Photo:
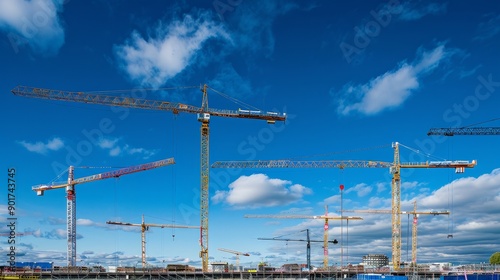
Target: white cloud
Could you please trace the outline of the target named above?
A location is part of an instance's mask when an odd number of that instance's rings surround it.
[[[111,156],[117,156],[121,154],[121,148],[119,147],[112,147],[114,148],[110,149],[109,154]]]
[[[77,219],[77,221],[76,221],[78,226],[91,226],[96,225],[96,223],[88,219]]]
[[[334,195],[329,197],[324,200],[324,204],[329,205],[339,204],[341,200],[340,197],[341,199],[340,195]]]
[[[190,15],[185,15],[182,20],[174,20],[166,26],[162,23],[157,27],[155,36],[144,38],[137,32],[133,32],[129,41],[122,45],[116,47],[116,52],[122,67],[131,79],[138,82],[143,85],[158,87],[162,85],[170,79],[174,77],[196,61],[198,53],[209,39],[216,38],[225,41],[230,41],[229,36],[221,25],[214,22],[207,13],[199,15],[197,19]]]
[[[427,184],[419,182],[415,181],[411,181],[413,182],[402,182],[401,185],[401,189],[416,189],[418,186],[419,188],[426,185]]]
[[[454,51],[445,49],[444,45],[440,45],[431,51],[419,51],[420,55],[416,61],[410,64],[402,62],[398,68],[392,71],[387,72],[373,79],[365,84],[356,85],[348,84],[338,93],[339,97],[334,101],[338,103],[337,112],[342,115],[348,115],[357,112],[366,115],[373,115],[388,109],[397,107],[403,104],[410,96],[415,91],[419,89],[420,85],[419,80],[423,75],[431,72],[444,60],[453,54]]]
[[[113,139],[109,138],[100,138],[98,142],[98,146],[103,149],[112,149],[116,144],[119,140],[118,138]]]
[[[51,139],[44,143],[42,142],[30,143],[25,141],[21,141],[17,142],[19,143],[29,151],[41,154],[46,154],[50,151],[56,151],[64,147],[64,143],[60,138],[54,137],[56,138]]]
[[[500,213],[500,169],[495,169],[490,173],[482,175],[476,178],[472,177],[467,177],[458,179],[444,186],[437,190],[430,196],[419,200],[419,208],[440,209],[447,209],[452,208],[458,218],[462,214],[468,214],[462,216],[473,218],[495,213]],[[449,196],[453,196],[451,200]],[[452,201],[453,205],[449,205]],[[458,207],[453,207],[455,205]]]
[[[347,188],[345,192],[347,194],[352,192],[356,192],[358,197],[362,197],[367,195],[370,194],[373,189],[372,187],[364,183],[361,183],[354,186],[355,187]]]
[[[0,0],[0,28],[7,32],[7,38],[16,52],[21,45],[28,44],[34,52],[44,54],[56,54],[64,42],[64,31],[58,15],[62,10],[64,0],[33,0],[29,1],[9,0]]]
[[[131,155],[141,155],[145,159],[146,159],[156,154],[156,151],[150,150],[143,148],[138,148],[132,147],[127,144],[120,145],[121,138],[100,138],[97,145],[104,150],[108,151],[110,156],[114,157],[119,156],[124,154]]]
[[[293,184],[292,186],[290,181],[278,179],[273,179],[264,174],[255,174],[248,176],[242,176],[229,185],[230,191],[218,191],[211,199],[216,203],[223,201],[230,205],[237,207],[248,207],[252,208],[261,207],[267,207],[281,205],[286,205],[295,202],[300,201],[304,195],[312,194],[312,190],[299,184]]]
[[[385,191],[387,188],[387,187],[386,183],[382,183],[378,182],[380,183],[376,183],[377,191],[377,193],[381,193]]]
[[[52,230],[47,232],[43,232],[40,230],[33,232],[33,236],[38,238],[53,239],[65,239],[66,237],[66,230],[62,229],[54,229]],[[79,237],[81,237],[80,234]]]

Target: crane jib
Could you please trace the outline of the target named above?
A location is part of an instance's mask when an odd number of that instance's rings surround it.
[[[136,172],[142,170],[146,170],[166,165],[166,164],[173,163],[173,159],[166,159],[168,160],[164,160],[145,164],[126,168],[99,174],[101,179],[104,179],[114,177],[118,177],[122,175],[131,173]]]

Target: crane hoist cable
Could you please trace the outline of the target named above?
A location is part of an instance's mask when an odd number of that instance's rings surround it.
[[[293,160],[305,158],[313,158],[328,157],[334,155],[342,154],[355,153],[359,152],[372,150],[390,147],[392,145],[388,144],[383,144],[385,145],[380,145],[362,148],[352,149],[343,150],[339,151],[335,151],[326,153],[316,154],[304,155],[284,158],[284,159],[289,160]]]
[[[274,124],[278,121],[286,121],[287,115],[283,113],[271,111],[254,111],[210,108],[208,105],[208,96],[207,91],[208,85],[204,84],[200,89],[202,93],[201,100],[201,107],[183,103],[166,101],[159,98],[152,99],[136,98],[133,93],[129,96],[105,95],[95,94],[79,91],[71,91],[50,89],[27,86],[18,86],[11,90],[14,95],[32,98],[38,98],[48,100],[53,100],[110,106],[124,107],[137,109],[163,111],[164,112],[169,111],[175,114],[184,113],[195,114],[201,126],[200,133],[200,193],[200,257],[202,260],[202,269],[204,272],[208,271],[209,253],[208,235],[209,227],[209,194],[210,176],[209,161],[210,151],[209,147],[210,133],[210,120],[214,117],[220,117],[252,120],[264,120],[269,124]],[[71,259],[75,259],[72,255]]]
[[[475,126],[481,124],[490,122],[498,120],[500,120],[500,118],[496,118],[489,120],[477,123],[476,123],[469,125],[461,127],[462,128],[466,128]]]
[[[175,168],[171,168],[171,175],[172,197],[171,195],[172,199],[171,205],[173,206],[177,205],[177,189],[176,178],[175,176],[177,172],[176,172]],[[172,136],[171,134],[172,140],[172,152],[174,159],[176,155],[176,135],[177,115],[173,113]],[[176,221],[176,207],[172,207],[172,212],[173,222],[175,225]],[[172,239],[174,242],[175,238],[175,228],[171,228],[172,234]],[[167,189],[169,188],[165,188],[165,190]]]
[[[260,111],[262,110],[256,107],[239,100],[226,94],[216,90],[208,86],[207,88],[225,98],[228,100],[232,101],[232,102],[245,108],[246,109],[250,109],[258,111]]]

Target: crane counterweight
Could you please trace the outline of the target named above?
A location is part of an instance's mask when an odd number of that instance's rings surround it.
[[[200,89],[202,93],[202,102],[201,107],[189,105],[183,103],[169,102],[158,100],[151,100],[119,96],[108,95],[85,92],[77,92],[39,88],[26,86],[18,86],[11,90],[14,95],[35,98],[103,105],[124,107],[151,110],[170,111],[176,114],[183,112],[197,114],[198,119],[201,123],[201,127],[200,186],[201,197],[200,210],[201,237],[200,240],[200,256],[202,259],[202,271],[208,272],[208,222],[209,178],[209,119],[214,116],[221,117],[240,118],[265,120],[271,123],[278,121],[286,121],[286,113],[270,112],[258,110],[248,110],[248,112],[244,112],[237,110],[232,110],[209,108],[207,95],[208,85],[204,84]]]

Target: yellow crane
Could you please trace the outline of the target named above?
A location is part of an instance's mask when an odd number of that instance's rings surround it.
[[[411,168],[423,169],[436,168],[454,168],[456,173],[463,173],[466,168],[472,168],[476,165],[476,161],[464,161],[460,160],[450,161],[433,161],[400,163],[399,147],[401,144],[397,142],[393,142],[392,147],[394,151],[394,162],[355,160],[333,160],[305,161],[283,160],[268,160],[246,161],[218,161],[212,164],[212,168],[338,168],[342,169],[347,168],[389,168],[392,175],[391,185],[392,231],[392,252],[393,268],[399,271],[401,257],[400,253],[401,243],[401,215],[400,204],[401,180],[400,169]],[[411,150],[411,148],[403,146]]]
[[[239,271],[239,257],[240,255],[245,256],[250,256],[250,254],[232,250],[221,248],[218,249],[218,250],[229,253],[237,255],[236,256],[236,266]]]
[[[70,166],[68,169],[68,178],[67,182],[37,185],[31,188],[41,197],[45,191],[63,188],[66,188],[67,210],[67,258],[68,266],[76,266],[76,192],[75,185],[80,184],[87,183],[110,178],[117,178],[121,176],[134,173],[161,167],[164,166],[174,164],[175,162],[173,158],[170,158],[144,164],[133,166],[115,170],[93,175],[80,178],[74,180],[74,166]]]
[[[418,215],[448,215],[451,213],[448,211],[417,211],[417,203],[418,202],[414,201],[414,207],[413,211],[401,211],[400,214],[404,214],[413,215],[412,232],[412,260],[411,265],[414,266],[416,265],[417,253],[417,231]],[[359,210],[343,210],[343,212],[363,213],[374,214],[392,214],[392,210],[376,209],[377,210],[361,209]]]
[[[107,224],[124,226],[130,226],[141,227],[141,245],[142,267],[145,268],[147,264],[146,261],[146,243],[145,232],[149,230],[149,227],[168,228],[183,228],[198,229],[201,227],[197,226],[182,225],[168,224],[157,224],[145,223],[144,219],[144,215],[142,215],[142,220],[141,224],[128,223],[112,221],[108,221],[106,222]]]
[[[329,220],[362,220],[362,217],[350,216],[332,216],[328,215],[328,209],[329,208],[325,207],[326,210],[324,215],[310,216],[312,215],[245,215],[245,218],[265,218],[288,219],[324,219],[324,225],[323,256],[323,265],[326,270],[329,264],[328,263],[328,250],[329,236],[328,232],[329,228]],[[334,244],[337,244],[339,241],[335,240]]]
[[[286,121],[286,114],[282,113],[256,110],[230,110],[209,108],[207,90],[209,88],[206,84],[201,87],[202,97],[201,107],[178,103],[159,100],[151,100],[129,97],[100,94],[88,92],[76,92],[41,88],[25,86],[18,86],[11,90],[14,95],[26,97],[53,100],[76,102],[103,105],[133,108],[151,110],[170,111],[175,114],[182,113],[192,113],[197,114],[197,118],[201,125],[200,186],[200,224],[201,228],[200,245],[200,257],[202,260],[202,271],[208,271],[208,246],[209,182],[209,124],[211,116],[223,117],[266,120],[270,124],[280,121]],[[222,95],[222,93],[210,88],[213,91]]]

